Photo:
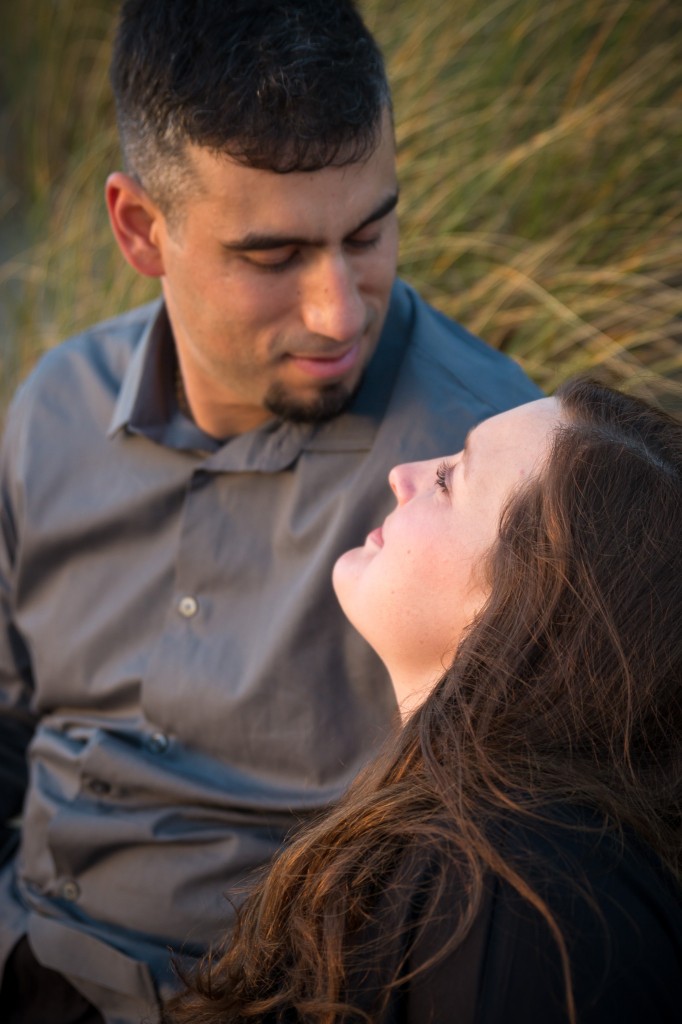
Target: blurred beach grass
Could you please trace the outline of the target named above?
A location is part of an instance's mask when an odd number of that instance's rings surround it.
[[[682,4],[660,0],[457,0],[429,6],[418,0],[366,0],[360,6],[385,51],[393,86],[401,188],[401,274],[435,305],[517,359],[541,386],[551,392],[565,377],[584,369],[604,374],[674,410],[682,410]],[[40,353],[85,325],[158,295],[158,283],[137,277],[122,260],[111,238],[101,195],[107,172],[120,165],[106,70],[117,2],[113,0],[23,0],[22,6],[3,5],[0,20],[5,56],[0,74],[0,284],[3,294],[0,346],[0,410]]]

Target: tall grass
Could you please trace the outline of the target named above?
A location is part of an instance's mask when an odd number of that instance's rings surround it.
[[[467,0],[425,5],[422,0],[368,0],[360,5],[386,52],[393,84],[401,185],[401,273],[438,307],[513,356],[548,391],[578,369],[598,369],[674,408],[682,409],[682,11],[677,0]],[[0,265],[0,280],[12,298],[10,345],[0,346],[1,403],[40,351],[78,328],[156,294],[159,286],[132,274],[112,243],[101,198],[106,172],[117,165],[112,106],[105,77],[115,3],[104,0],[24,0],[20,13],[1,12],[0,27],[11,50],[4,77],[4,127],[13,157],[3,168],[6,206],[22,214],[26,241]]]

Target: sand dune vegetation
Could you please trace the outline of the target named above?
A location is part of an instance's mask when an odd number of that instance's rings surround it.
[[[516,359],[549,392],[570,374],[589,368],[682,412],[682,4],[665,0],[467,0],[426,5],[420,0],[364,0],[360,5],[385,50],[393,83],[401,186],[401,273],[431,302]],[[25,0],[20,7],[4,4],[0,19],[6,57],[0,83],[0,130],[3,156],[0,171],[0,280],[4,295],[0,349],[0,409],[40,353],[83,326],[158,294],[158,283],[136,277],[122,261],[111,238],[102,200],[104,178],[119,162],[107,76],[108,56],[116,4],[111,0]]]

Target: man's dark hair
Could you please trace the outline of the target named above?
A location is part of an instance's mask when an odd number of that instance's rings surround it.
[[[380,138],[383,113],[391,104],[382,55],[351,0],[123,0],[110,70],[125,164],[162,206],[182,176],[185,148],[188,142],[230,155],[244,164],[281,173],[310,171],[362,161],[372,154]]]

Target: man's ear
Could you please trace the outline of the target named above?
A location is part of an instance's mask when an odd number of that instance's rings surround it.
[[[145,276],[158,277],[164,274],[163,258],[159,245],[159,227],[163,216],[141,185],[125,172],[116,171],[108,177],[105,188],[106,203],[113,232],[123,256],[134,269]]]

